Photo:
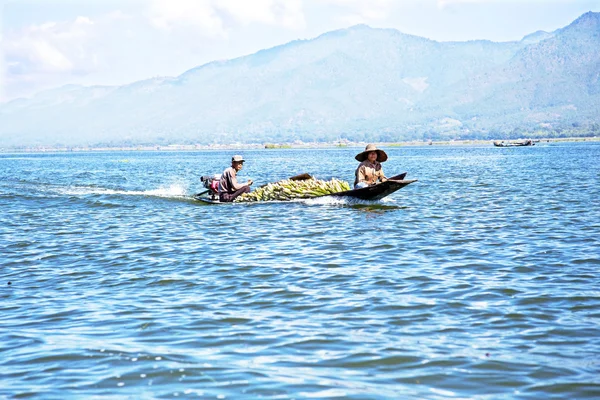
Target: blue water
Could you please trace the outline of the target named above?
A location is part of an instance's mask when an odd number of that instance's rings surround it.
[[[600,397],[600,144],[581,143],[517,148],[427,146],[390,148],[384,170],[388,176],[405,171],[417,181],[378,203],[353,203],[321,200],[296,203],[205,205],[190,200],[190,195],[201,190],[200,176],[222,172],[233,153],[242,153],[247,161],[240,175],[261,184],[305,172],[323,179],[336,177],[351,181],[358,149],[0,154],[0,398],[71,398],[336,399],[596,399]]]

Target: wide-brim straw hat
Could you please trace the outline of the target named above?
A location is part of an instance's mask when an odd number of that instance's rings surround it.
[[[377,149],[376,145],[372,144],[368,144],[363,152],[360,153],[355,156],[355,159],[360,162],[365,161],[367,158],[369,153],[373,151],[377,152],[378,156],[377,157],[377,161],[380,162],[385,162],[388,158],[387,154],[382,150],[381,149]]]

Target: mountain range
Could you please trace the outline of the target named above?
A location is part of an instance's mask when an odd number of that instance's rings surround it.
[[[430,139],[505,138],[541,135],[556,135],[575,130],[600,134],[600,13],[587,12],[564,28],[551,32],[538,31],[513,42],[470,41],[464,42],[440,42],[402,33],[393,29],[376,29],[361,25],[329,32],[310,40],[300,40],[227,61],[216,61],[192,69],[176,77],[153,78],[121,86],[66,86],[42,92],[30,98],[17,99],[0,105],[0,146],[47,145],[212,144],[350,140],[355,141],[394,141]]]

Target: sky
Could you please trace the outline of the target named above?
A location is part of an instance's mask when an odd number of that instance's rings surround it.
[[[323,33],[363,23],[375,28],[389,28],[438,41],[461,41],[482,39],[500,42],[520,40],[523,36],[541,30],[550,32],[568,25],[579,16],[589,11],[600,12],[600,0],[55,0],[0,0],[0,103],[20,97],[30,97],[41,91],[69,84],[94,85],[120,85],[159,76],[177,76],[192,68],[211,61],[235,58],[298,39],[312,39]]]

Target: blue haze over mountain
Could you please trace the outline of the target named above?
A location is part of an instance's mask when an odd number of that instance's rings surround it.
[[[31,99],[17,99],[0,106],[0,146],[35,145],[69,145],[179,143],[248,143],[340,140],[395,141],[419,139],[496,138],[540,130],[547,131],[576,126],[596,126],[600,119],[600,13],[588,12],[566,27],[553,32],[535,32],[519,41],[498,43],[489,41],[438,42],[388,29],[375,29],[362,25],[327,33],[311,40],[296,41],[233,60],[214,62],[192,69],[177,77],[156,78],[116,87],[84,87],[71,85],[39,93]]]

